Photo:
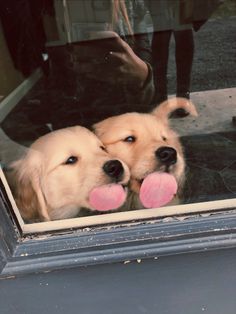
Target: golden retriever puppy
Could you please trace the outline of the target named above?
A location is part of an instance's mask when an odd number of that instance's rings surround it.
[[[94,125],[94,129],[95,133],[103,143],[111,156],[121,159],[128,165],[131,174],[130,187],[131,192],[126,204],[127,209],[132,209],[160,207],[166,204],[176,204],[180,195],[184,180],[184,176],[185,162],[182,147],[177,134],[169,127],[169,117],[171,113],[178,109],[182,109],[194,116],[198,116],[195,107],[190,101],[183,98],[173,98],[164,102],[155,109],[149,114],[133,112],[111,117],[100,122]]]
[[[55,131],[41,137],[33,143],[23,158],[17,161],[12,164],[11,171],[7,173],[9,183],[12,188],[16,203],[23,217],[27,222],[44,221],[76,217],[82,208],[103,211],[116,209],[122,205],[126,198],[126,192],[124,187],[128,182],[130,177],[128,167],[120,160],[111,158],[98,138],[90,131],[84,127],[76,126]]]

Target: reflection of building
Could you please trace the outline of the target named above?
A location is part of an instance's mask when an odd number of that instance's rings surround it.
[[[221,0],[165,0],[148,0],[150,10],[153,21],[155,31],[162,31],[172,29],[176,29],[180,30],[188,24],[190,25],[195,22],[200,22],[204,23],[211,15],[216,9],[223,1]]]
[[[54,1],[55,12],[59,35],[61,41],[65,43],[66,42],[72,42],[77,41],[84,40],[88,38],[88,31],[93,31],[106,30],[107,24],[111,22],[111,17],[110,2],[102,0],[86,0],[78,1],[70,0],[58,1]]]

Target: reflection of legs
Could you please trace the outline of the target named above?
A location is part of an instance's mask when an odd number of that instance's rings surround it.
[[[194,48],[194,42],[192,29],[187,29],[189,30],[174,31],[175,43],[175,56],[176,60],[177,82],[177,90],[176,95],[180,97],[184,97],[189,98],[191,79],[191,73],[193,60]]]
[[[152,45],[152,50],[153,64],[154,70],[156,91],[154,101],[155,99],[155,102],[159,103],[167,99],[167,70],[168,66],[169,46],[172,31],[162,31],[160,32],[156,32],[153,34]]]

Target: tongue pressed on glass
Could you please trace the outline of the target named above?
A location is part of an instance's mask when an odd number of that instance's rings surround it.
[[[145,208],[154,208],[163,206],[169,203],[174,197],[177,191],[178,186],[175,177],[167,173],[154,172],[146,177],[142,183],[140,190],[139,197],[141,202]]]
[[[119,184],[108,184],[110,185],[105,185],[92,189],[89,195],[89,203],[92,208],[99,211],[106,211],[116,209],[123,205],[126,199],[126,193],[123,187]]]

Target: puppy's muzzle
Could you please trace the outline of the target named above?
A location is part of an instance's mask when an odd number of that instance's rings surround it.
[[[163,164],[167,166],[169,166],[175,164],[177,161],[177,153],[175,149],[171,147],[164,146],[159,148],[155,151],[155,154],[158,160]]]
[[[103,169],[106,174],[113,179],[115,179],[115,181],[117,181],[121,180],[124,173],[124,169],[121,162],[117,160],[112,160],[108,161],[103,165]]]

